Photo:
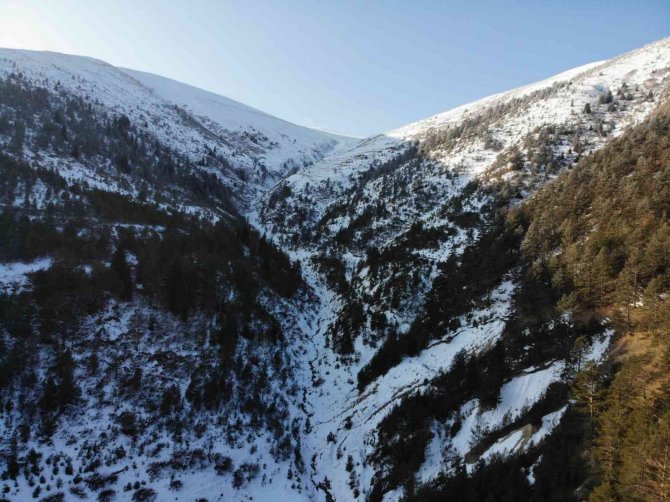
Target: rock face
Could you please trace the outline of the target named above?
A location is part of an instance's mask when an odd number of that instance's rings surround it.
[[[670,38],[610,60],[583,66],[536,84],[495,95],[375,137],[359,140],[299,127],[215,94],[150,74],[117,68],[90,58],[0,49],[0,258],[0,419],[0,446],[8,459],[2,484],[9,499],[55,495],[157,499],[260,500],[399,500],[438,478],[525,455],[528,487],[551,453],[542,448],[570,409],[567,388],[578,365],[603,359],[613,333],[607,322],[575,320],[556,309],[547,284],[534,283],[522,258],[520,228],[508,214],[557,176],[645,119],[665,99],[670,79]]]

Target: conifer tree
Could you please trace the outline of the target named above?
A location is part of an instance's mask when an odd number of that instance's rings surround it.
[[[125,249],[119,245],[112,256],[111,267],[120,282],[119,297],[123,300],[128,301],[132,299],[132,295],[133,287],[131,270],[126,258],[126,254]]]
[[[13,135],[10,142],[10,150],[17,155],[21,156],[23,153],[25,138],[25,133],[26,129],[25,122],[21,120],[16,120],[14,123],[14,128]]]
[[[641,468],[642,474],[641,491],[645,500],[654,501],[665,501],[670,500],[670,412],[666,412],[654,425],[653,431],[644,443],[642,450],[644,454],[643,460]]]
[[[74,403],[79,397],[79,390],[75,382],[74,375],[75,364],[70,351],[68,350],[64,350],[57,359],[57,368],[56,372],[59,379],[58,393],[61,406]]]
[[[578,372],[571,389],[572,396],[576,399],[580,406],[584,408],[591,422],[597,415],[600,404],[603,383],[602,376],[598,367],[593,361],[589,361],[582,370]]]

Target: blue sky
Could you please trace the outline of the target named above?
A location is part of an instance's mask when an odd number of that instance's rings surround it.
[[[0,46],[47,50],[92,56],[114,64],[156,73],[216,92],[294,122],[361,137],[388,130],[487,95],[547,77],[575,66],[610,57],[670,35],[670,2],[664,1],[461,1],[347,1],[250,0],[234,2],[207,0],[108,0],[0,0]]]

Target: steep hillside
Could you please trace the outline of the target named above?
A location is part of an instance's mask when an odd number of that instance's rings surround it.
[[[274,177],[287,175],[288,172],[321,159],[323,155],[339,147],[345,147],[357,143],[356,139],[298,126],[219,95],[209,92],[172,80],[145,72],[124,69],[122,70],[147,87],[158,96],[184,109],[193,116],[210,131],[236,145],[235,156],[240,155],[251,157],[257,160],[255,167],[264,168]]]
[[[598,314],[609,316],[620,335],[609,366],[584,368],[572,390],[585,423],[586,443],[596,464],[596,487],[590,500],[663,500],[670,496],[670,488],[665,481],[670,473],[670,383],[667,370],[670,351],[670,303],[667,298],[670,285],[670,226],[667,219],[670,208],[670,103],[666,101],[645,123],[625,134],[542,191],[521,209],[522,217],[529,224],[522,246],[534,269],[549,278],[561,299],[562,306],[579,316]]]
[[[56,84],[52,88],[36,84],[18,67],[0,80],[0,390],[3,493],[9,499],[81,497],[150,499],[173,492],[187,498],[233,497],[250,490],[259,496],[266,490],[300,493],[305,488],[298,477],[304,465],[300,449],[301,412],[296,406],[299,391],[293,373],[295,355],[285,348],[291,339],[303,334],[295,327],[295,315],[310,298],[302,283],[298,268],[239,216],[240,197],[220,174],[205,168],[137,119]],[[212,153],[213,163],[226,161],[221,155]]]
[[[359,141],[301,128],[213,94],[151,74],[116,68],[96,60],[48,53],[0,50],[0,437],[2,489],[6,499],[98,500],[443,500],[581,500],[593,490],[594,499],[656,496],[621,470],[645,449],[661,452],[667,433],[650,434],[666,415],[663,340],[667,294],[667,97],[670,80],[670,38],[607,61],[584,66],[539,83],[496,95],[381,135]],[[636,479],[663,476],[649,454]],[[641,383],[631,377],[643,368],[653,376]],[[646,396],[618,408],[635,391]],[[643,424],[637,436],[628,424]]]
[[[305,128],[292,124],[221,96],[151,74],[118,68],[95,59],[54,53],[1,49],[0,54],[0,76],[18,74],[32,85],[61,95],[66,93],[84,100],[92,106],[108,113],[127,116],[135,126],[196,164],[199,170],[214,174],[229,187],[243,206],[262,187],[272,183],[292,170],[311,164],[341,144],[349,144],[357,140]],[[75,165],[72,169],[80,179],[96,179],[103,183],[114,184],[115,179],[92,173],[87,166]]]
[[[591,358],[598,359],[608,345],[609,325],[564,319],[556,308],[554,292],[525,279],[519,248],[521,235],[505,223],[507,208],[518,204],[535,190],[644,119],[663,96],[669,83],[670,41],[665,40],[614,59],[573,70],[543,82],[489,98],[365,141],[350,150],[335,154],[277,184],[257,210],[257,224],[270,232],[273,239],[301,263],[311,284],[322,293],[321,324],[313,343],[312,379],[323,384],[311,392],[314,414],[321,426],[314,429],[315,473],[328,477],[329,492],[338,500],[359,493],[374,499],[394,500],[461,462],[471,471],[477,461],[501,452],[516,452],[543,438],[565,412],[572,343],[580,338]],[[466,374],[469,366],[480,368],[478,378],[463,378],[463,390],[454,390],[462,370]],[[454,366],[464,356],[463,369]]]

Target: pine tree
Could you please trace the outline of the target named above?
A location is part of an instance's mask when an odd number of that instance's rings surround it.
[[[662,318],[662,307],[664,307],[664,301],[661,296],[663,292],[664,284],[664,278],[659,275],[653,278],[647,285],[644,291],[644,304],[648,314],[647,317],[647,324],[651,330],[655,330],[660,326]]]
[[[605,248],[602,248],[596,256],[593,262],[592,271],[594,275],[595,289],[597,299],[597,303],[601,308],[605,306],[606,302],[606,288],[611,276],[611,269]]]
[[[654,425],[653,431],[644,443],[643,449],[644,455],[641,468],[642,472],[642,493],[645,500],[652,501],[665,501],[670,500],[670,412],[666,412]]]
[[[511,148],[508,157],[508,161],[512,169],[517,171],[523,169],[524,165],[524,158],[523,154],[516,145]]]
[[[638,304],[638,275],[637,268],[629,262],[628,263],[617,279],[617,302],[623,310],[625,318],[626,331],[630,334],[632,329],[632,320],[631,315],[632,309]]]
[[[79,390],[74,378],[74,373],[75,363],[69,350],[64,350],[57,359],[57,367],[56,372],[58,376],[59,380],[58,394],[61,406],[75,403],[79,396]]]
[[[17,439],[14,435],[11,440],[10,446],[8,454],[6,458],[7,470],[7,474],[11,479],[15,479],[19,473],[19,469],[18,448],[18,443]]]
[[[593,361],[589,361],[582,370],[578,372],[571,388],[571,393],[581,407],[585,409],[592,424],[598,412],[602,395],[602,388],[603,384],[601,372],[598,367]]]
[[[643,391],[647,374],[643,369],[643,359],[636,357],[630,357],[616,376],[602,403],[604,410],[597,418],[598,433],[595,439],[594,455],[599,465],[602,484],[609,485],[617,494],[620,490],[619,484],[622,480],[622,471],[634,471],[637,460],[629,455],[630,450],[627,446],[626,436],[630,428],[631,419],[638,427],[643,428],[643,422],[632,417],[645,399]]]
[[[571,349],[566,365],[566,372],[569,378],[571,378],[581,372],[584,358],[589,348],[589,344],[587,338],[583,336],[578,336]]]
[[[613,102],[613,96],[611,90],[608,89],[604,94],[600,96],[599,100],[600,104],[609,104]]]
[[[131,270],[126,258],[126,253],[123,247],[119,245],[112,256],[111,267],[120,282],[119,295],[120,298],[125,301],[130,301],[132,298],[133,287]]]
[[[48,413],[54,411],[58,408],[58,387],[53,377],[49,376],[46,380],[43,391],[41,401],[40,399],[39,405],[43,412],[47,412]]]
[[[25,123],[21,120],[16,120],[14,123],[14,131],[9,146],[11,151],[17,155],[22,156],[24,147],[25,137]]]
[[[160,412],[162,416],[166,416],[174,410],[178,410],[181,406],[181,395],[177,386],[173,384],[164,392],[161,402],[160,407]]]

